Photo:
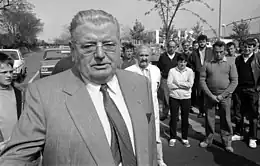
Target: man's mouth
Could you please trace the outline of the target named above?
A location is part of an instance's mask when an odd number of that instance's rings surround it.
[[[12,78],[7,78],[5,79],[7,82],[11,82],[12,80]]]
[[[100,64],[95,64],[91,66],[94,67],[96,69],[103,69],[107,68],[109,64],[107,63],[98,63]]]

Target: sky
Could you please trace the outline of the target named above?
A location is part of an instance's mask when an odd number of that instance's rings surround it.
[[[43,32],[38,35],[39,39],[47,41],[51,41],[54,37],[59,37],[64,30],[64,26],[70,24],[70,22],[76,13],[81,10],[92,9],[101,9],[110,13],[118,19],[119,23],[132,28],[136,19],[142,22],[146,30],[153,30],[161,28],[162,23],[160,18],[156,12],[154,12],[149,15],[143,14],[153,7],[153,3],[149,2],[146,0],[26,0],[35,6],[34,12],[36,13],[37,17],[41,19],[44,24]],[[226,24],[243,19],[258,16],[260,16],[260,0],[222,0],[222,24]],[[207,22],[215,28],[218,28],[218,20],[219,0],[203,0],[206,2],[215,10],[211,11],[199,3],[193,3],[186,6],[189,9],[197,13],[202,17],[207,20]],[[174,21],[175,28],[190,28],[194,26],[199,19],[188,12],[182,11],[178,11]],[[209,29],[208,25],[204,25],[205,30]]]

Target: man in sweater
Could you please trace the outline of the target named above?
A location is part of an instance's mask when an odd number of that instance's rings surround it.
[[[230,108],[231,104],[231,96],[237,85],[238,81],[238,77],[235,63],[228,62],[225,56],[225,43],[221,41],[217,41],[213,46],[213,50],[214,58],[211,62],[206,62],[202,68],[200,74],[200,84],[202,89],[205,94],[205,98],[206,122],[205,126],[206,132],[206,137],[204,141],[200,143],[200,146],[204,148],[212,144],[214,138],[215,132],[215,116],[216,106],[220,107],[219,108],[220,118],[220,125],[222,141],[225,147],[225,150],[229,152],[233,152],[233,149],[231,145],[233,132],[232,128]]]
[[[160,90],[158,90],[162,92],[160,96],[159,94],[159,97],[163,104],[163,112],[161,118],[160,116],[160,120],[164,120],[168,117],[169,109],[169,90],[167,85],[167,81],[169,70],[177,66],[177,56],[180,54],[176,52],[177,47],[178,49],[177,43],[173,41],[169,41],[169,42],[167,45],[167,51],[163,53],[160,57],[157,65],[161,72],[162,77],[161,81]]]
[[[242,55],[237,57],[235,63],[237,68],[238,76],[238,83],[237,92],[238,92],[241,103],[240,111],[241,115],[241,121],[236,124],[236,128],[240,131],[241,136],[243,136],[243,120],[245,116],[247,116],[249,120],[249,147],[254,148],[258,147],[257,146],[257,123],[259,115],[258,109],[259,103],[259,94],[260,86],[259,88],[260,66],[260,55],[254,53],[254,49],[256,45],[256,41],[252,38],[248,38],[245,42],[242,43]]]
[[[0,54],[0,132],[2,136],[2,138],[0,141],[0,152],[4,147],[5,145],[9,140],[14,127],[17,121],[20,116],[22,107],[22,91],[13,86],[13,61],[8,55],[1,53]]]

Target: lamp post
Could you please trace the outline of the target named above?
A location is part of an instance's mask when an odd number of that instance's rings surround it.
[[[222,24],[223,32],[222,37],[225,38],[226,34],[226,24]]]
[[[221,24],[222,20],[221,22],[222,15],[221,17],[222,12],[221,14],[222,10],[222,0],[219,0],[219,21],[218,34],[218,38],[221,39],[221,30],[222,22]]]

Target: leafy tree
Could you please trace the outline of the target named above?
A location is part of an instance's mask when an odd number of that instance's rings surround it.
[[[174,39],[172,38],[177,38],[178,36],[178,31],[174,28],[173,24],[170,28],[171,29],[167,29],[167,26],[164,24],[162,28],[160,28],[161,32],[163,37],[166,38],[166,31],[169,31],[167,32],[170,39],[171,38]]]
[[[65,45],[63,44],[68,44],[71,38],[70,31],[69,32],[70,27],[68,25],[64,25],[63,27],[63,31],[60,36],[54,39],[54,43],[57,44],[61,44]]]
[[[43,24],[40,19],[38,19],[34,13],[33,14],[32,10],[34,6],[26,1],[18,0],[14,0],[12,6],[7,10],[2,11],[1,15],[0,25],[2,29],[3,29],[5,33],[4,36],[2,33],[2,36],[6,39],[3,41],[1,41],[2,46],[3,45],[7,45],[11,47],[19,47],[24,46],[29,47],[35,45],[37,42],[37,36],[43,29]],[[7,44],[5,41],[8,41]]]
[[[248,22],[247,22],[243,20],[240,20],[242,21],[238,23],[234,22],[233,25],[233,34],[230,35],[230,37],[240,42],[249,37],[250,33],[249,30],[249,26]]]
[[[164,28],[165,26],[165,31],[166,43],[171,37],[171,30],[174,18],[175,18],[178,11],[186,11],[191,13],[197,17],[204,23],[208,25],[215,33],[216,35],[216,32],[211,25],[209,25],[205,19],[204,19],[198,14],[184,7],[188,4],[195,3],[195,2],[203,4],[205,6],[212,11],[214,10],[203,0],[145,0],[154,3],[154,7],[144,14],[147,15],[154,11],[158,12],[158,13],[161,18],[163,25]]]
[[[0,10],[7,10],[11,5],[12,7],[13,2],[12,4],[12,1],[8,0],[0,0]]]
[[[131,28],[127,26],[121,24],[120,27],[120,37],[122,41],[126,41],[131,42],[132,38],[131,33],[130,35],[130,30]]]
[[[137,41],[141,41],[143,40],[145,27],[143,25],[140,21],[136,20],[134,25],[132,29],[130,29],[130,35],[133,37],[131,38]]]

